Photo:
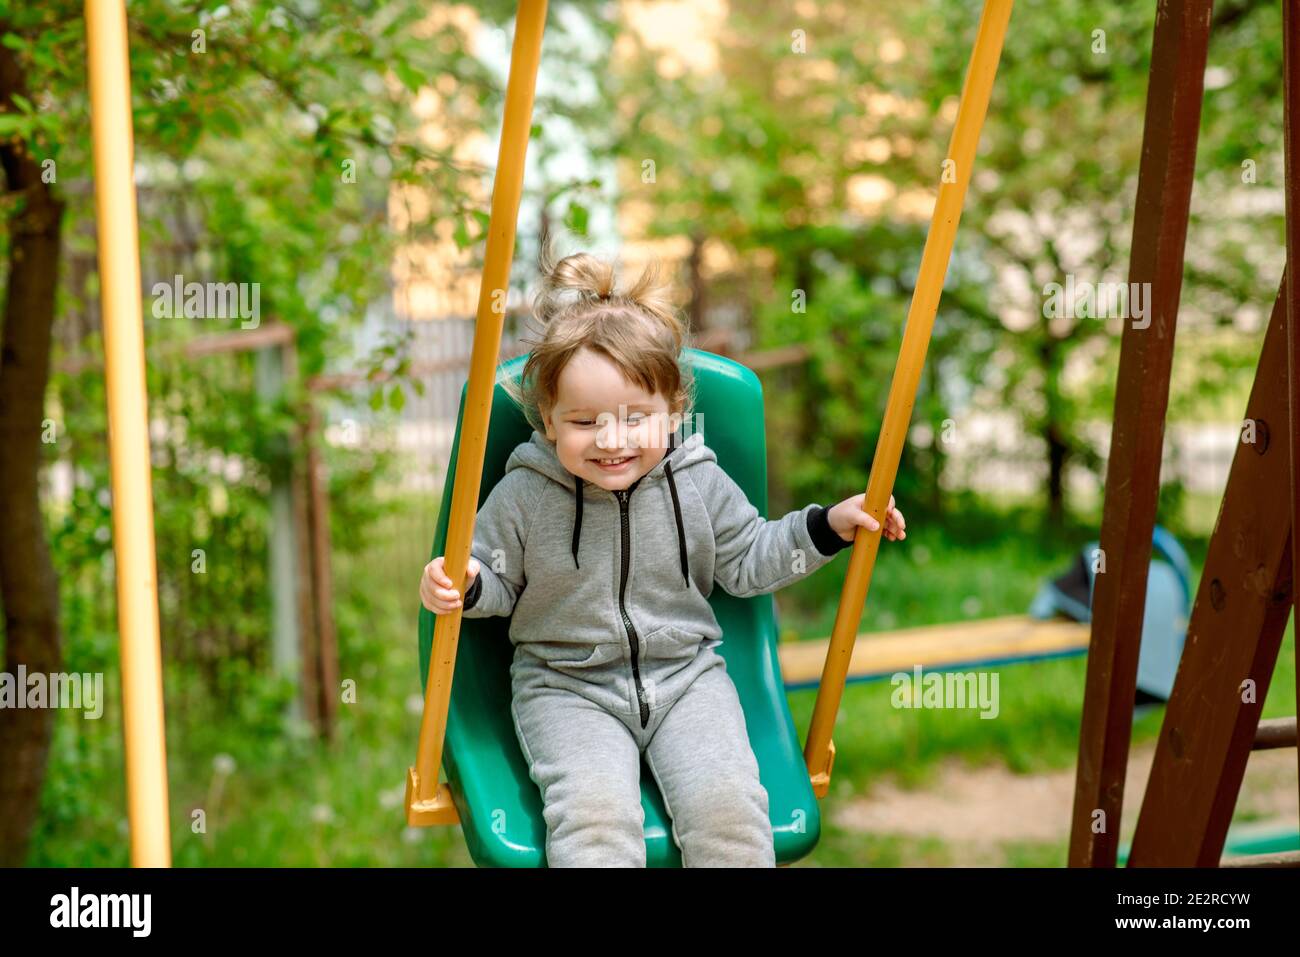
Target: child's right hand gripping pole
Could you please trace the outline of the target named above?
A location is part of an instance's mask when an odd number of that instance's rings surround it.
[[[940,177],[938,195],[908,316],[863,506],[883,527],[886,509],[895,480],[938,305],[1012,7],[1012,0],[986,0],[959,104],[954,131]],[[828,792],[834,754],[831,734],[843,692],[857,631],[863,611],[882,532],[857,531],[804,752],[814,792],[820,798]]]

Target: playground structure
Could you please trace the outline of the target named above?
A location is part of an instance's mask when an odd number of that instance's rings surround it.
[[[1296,569],[1297,456],[1300,452],[1300,289],[1284,275],[1268,326],[1244,419],[1255,424],[1254,442],[1238,445],[1194,602],[1180,664],[1167,707],[1128,860],[1129,866],[1214,866],[1219,863],[1249,754],[1265,747],[1296,746],[1296,718],[1261,723],[1260,716],[1293,600]],[[1115,866],[1148,571],[1147,548],[1154,528],[1162,447],[1211,23],[1212,0],[1160,5],[1155,25],[1128,281],[1150,284],[1150,327],[1124,323],[1101,535],[1107,566],[1095,589],[1069,858],[1071,866]],[[1300,147],[1300,0],[1282,0],[1287,272],[1300,254],[1297,152]],[[1300,851],[1249,857],[1246,862],[1269,866],[1300,864]]]
[[[540,803],[505,715],[509,693],[502,622],[467,627],[472,639],[460,650],[462,616],[459,608],[446,616],[421,612],[421,669],[427,679],[416,765],[407,771],[406,816],[410,825],[460,824],[476,864],[534,866],[542,864],[545,832]],[[771,595],[737,600],[716,589],[709,599],[727,637],[724,656],[738,689],[769,802],[777,862],[786,865],[809,853],[820,835],[818,799],[828,793],[835,752],[831,737],[880,541],[880,530],[855,539],[801,763],[791,718],[778,677]],[[492,402],[498,377],[519,375],[521,360],[496,370],[502,323],[499,306],[505,299],[547,3],[543,0],[525,0],[519,4],[470,373],[458,425],[454,481],[444,492],[443,519],[432,552],[445,556],[446,575],[463,592],[476,512],[503,469],[505,454],[529,434],[518,411]],[[1011,11],[1011,0],[986,0],[977,33],[891,387],[863,507],[881,527],[894,482]],[[692,366],[701,395],[695,409],[704,421],[727,423],[706,436],[720,463],[764,514],[766,510],[766,466],[761,389],[753,373],[727,360],[691,349],[685,358]],[[663,803],[648,775],[642,774],[648,864],[678,863]],[[444,760],[457,788],[438,781]],[[473,681],[470,691],[453,698],[451,687]]]
[[[1195,601],[1128,864],[1217,865],[1251,748],[1296,746],[1296,720],[1259,721],[1293,595],[1300,548],[1291,534],[1300,500],[1294,465],[1300,446],[1299,291],[1284,278],[1267,330],[1247,413],[1259,440],[1237,451]],[[1115,866],[1168,393],[1210,24],[1211,0],[1161,5],[1155,28],[1129,279],[1152,288],[1150,328],[1124,327],[1101,543],[1108,569],[1096,582],[1069,864],[1076,866]],[[139,867],[171,864],[141,307],[125,6],[123,0],[88,0],[86,5],[108,402],[132,863]],[[417,764],[408,772],[406,814],[411,825],[461,824],[476,862],[539,864],[536,790],[518,770],[475,766],[505,741],[502,727],[461,722],[460,705],[486,706],[471,681],[500,679],[466,667],[459,611],[433,621],[422,611],[422,668],[427,679]],[[477,506],[500,474],[510,409],[493,401],[502,322],[547,0],[520,0],[471,367],[435,554],[445,535],[446,572],[462,591]],[[827,794],[835,756],[830,734],[847,678],[881,534],[859,532],[855,540],[807,741],[799,758],[775,660],[770,605],[718,594],[715,605],[731,646],[728,663],[751,667],[749,684],[738,680],[748,719],[763,704],[772,718],[754,740],[766,784],[775,776],[789,800],[773,801],[779,862],[788,863],[809,852],[818,836],[817,799]],[[954,175],[942,177],[863,507],[881,522],[894,480],[1010,13],[1012,0],[986,0],[947,155]],[[1300,107],[1300,0],[1284,0],[1287,258],[1300,251],[1295,111]],[[754,373],[705,352],[688,355],[717,409],[744,405],[761,428],[761,394]],[[709,437],[723,464],[765,514],[765,458],[754,434],[723,431]],[[518,801],[524,826],[497,832],[488,813],[506,798]],[[672,863],[671,839],[647,815],[652,862]],[[1300,854],[1261,854],[1255,864],[1300,864]],[[499,836],[528,831],[527,843],[508,847]],[[1285,519],[1269,509],[1289,497]],[[445,759],[452,785],[438,780]],[[478,655],[489,642],[469,642]]]

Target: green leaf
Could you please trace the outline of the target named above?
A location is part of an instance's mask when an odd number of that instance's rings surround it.
[[[389,393],[388,400],[389,406],[395,411],[400,413],[404,407],[405,403],[405,395],[400,385],[394,385]]]
[[[586,236],[588,231],[589,211],[585,206],[575,202],[569,205],[565,219],[565,224],[571,231],[579,235]]]
[[[372,410],[377,411],[382,410],[384,403],[384,393],[382,387],[371,392],[369,403]]]
[[[207,124],[210,129],[219,134],[233,138],[238,138],[241,132],[241,127],[239,121],[232,111],[226,108],[218,107],[207,114]]]
[[[402,59],[396,59],[389,65],[402,83],[413,93],[417,93],[424,84],[424,78],[420,71],[407,61]]]
[[[453,235],[459,249],[463,250],[469,246],[472,241],[469,235],[464,219],[458,217]]]
[[[0,136],[7,136],[18,133],[24,136],[29,135],[32,124],[28,117],[10,113],[0,113]]]

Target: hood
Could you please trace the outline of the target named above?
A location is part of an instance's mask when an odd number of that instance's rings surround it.
[[[614,493],[569,472],[559,460],[553,443],[543,434],[534,430],[528,442],[522,443],[514,450],[506,464],[505,473],[517,468],[531,468],[570,490],[574,500],[574,517],[571,549],[575,566],[580,568],[578,557],[584,499],[590,494],[614,496]],[[629,487],[629,492],[643,485],[666,482],[672,499],[679,547],[679,559],[686,588],[690,585],[684,527],[676,481],[674,473],[698,462],[716,461],[716,454],[704,443],[702,433],[696,432],[683,441],[679,429],[670,435],[667,452],[662,460]]]

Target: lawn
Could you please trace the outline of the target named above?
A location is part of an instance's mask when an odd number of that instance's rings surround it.
[[[271,682],[250,682],[257,690],[218,705],[171,705],[167,716],[174,861],[181,866],[464,866],[472,863],[457,829],[407,829],[402,814],[404,775],[416,752],[420,697],[415,663],[416,579],[426,555],[431,516],[412,513],[386,525],[391,541],[374,541],[373,551],[336,559],[342,676],[356,681],[356,703],[342,705],[337,742],[321,746],[283,721],[285,690]],[[892,708],[888,681],[849,685],[835,734],[837,754],[823,840],[806,866],[948,864],[960,861],[941,840],[862,833],[831,824],[837,804],[859,797],[884,778],[910,789],[933,786],[938,770],[955,758],[970,766],[1004,766],[1015,774],[1035,774],[1074,767],[1086,661],[1082,657],[1000,667],[1000,714],[986,721],[973,711]],[[883,542],[862,627],[869,631],[1023,612],[1043,577],[1060,572],[1091,534],[1085,524],[1055,535],[1041,534],[1033,510],[968,511],[939,523],[910,520],[905,543]],[[128,862],[117,674],[110,663],[105,678],[111,704],[97,722],[59,711],[41,817],[29,862],[38,865],[122,865]],[[847,551],[823,570],[778,595],[782,641],[823,637],[829,633],[848,557]],[[1293,639],[1289,629],[1264,714],[1269,717],[1296,713]],[[1064,845],[1009,841],[997,861],[1013,865],[1062,864]],[[792,692],[790,704],[801,736],[805,734],[815,694]],[[1159,709],[1135,721],[1134,743],[1150,742],[1159,731]],[[1203,560],[1204,540],[1187,541],[1195,567]],[[174,695],[181,677],[168,675],[169,695]]]

